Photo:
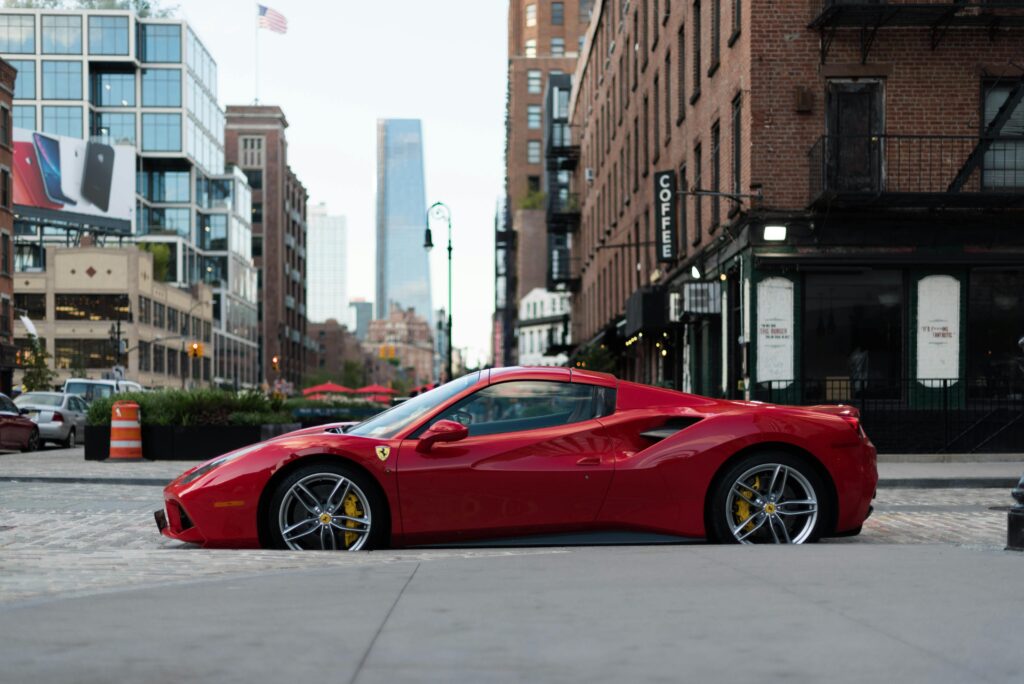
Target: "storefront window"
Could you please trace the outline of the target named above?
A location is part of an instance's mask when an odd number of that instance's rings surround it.
[[[967,364],[968,378],[972,391],[987,390],[999,392],[1014,386],[1019,389],[1024,383],[1024,274],[1022,270],[1007,271],[975,271],[970,274],[967,319]]]
[[[861,396],[871,383],[893,385],[906,375],[902,364],[904,343],[904,292],[902,272],[893,270],[850,273],[806,274],[804,282],[802,329],[803,377],[809,382],[823,382],[827,400],[845,394],[849,397]]]

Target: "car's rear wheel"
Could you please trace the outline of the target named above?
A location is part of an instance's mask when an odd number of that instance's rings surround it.
[[[387,537],[387,514],[385,502],[376,485],[369,477],[355,469],[341,464],[315,463],[298,469],[283,480],[275,490],[268,511],[268,525],[273,545],[278,548],[296,550],[338,550],[351,551],[381,547]]]
[[[784,452],[766,452],[753,454],[737,462],[719,479],[711,498],[708,514],[708,529],[710,540],[722,543],[761,543],[790,544],[811,543],[818,540],[827,521],[830,502],[822,479],[805,461]]]
[[[76,431],[73,426],[70,430],[67,439],[61,444],[65,448],[76,448]]]
[[[32,452],[37,451],[40,447],[40,437],[37,429],[33,428],[27,440],[26,445],[23,450],[25,452]]]

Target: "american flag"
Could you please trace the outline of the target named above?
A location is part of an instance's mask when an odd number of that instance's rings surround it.
[[[259,23],[259,27],[283,34],[287,33],[287,20],[284,15],[264,5],[258,5]]]

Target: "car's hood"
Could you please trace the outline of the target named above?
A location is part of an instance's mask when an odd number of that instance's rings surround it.
[[[199,470],[207,471],[218,462],[239,461],[266,448],[276,447],[301,449],[308,446],[312,440],[319,436],[329,437],[332,445],[343,448],[348,443],[363,443],[367,438],[361,436],[344,434],[341,429],[356,424],[351,422],[341,422],[305,428],[280,435],[230,451],[194,465],[179,475],[175,482],[186,477]]]

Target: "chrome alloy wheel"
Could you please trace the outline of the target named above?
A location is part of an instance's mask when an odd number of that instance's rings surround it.
[[[323,472],[306,476],[291,486],[282,499],[278,512],[278,523],[281,536],[288,548],[295,550],[339,550],[354,551],[363,547],[370,535],[371,527],[371,510],[367,498],[361,489],[349,479],[337,473]]]
[[[725,515],[729,529],[737,542],[748,544],[757,543],[803,543],[812,535],[818,518],[819,504],[816,492],[808,479],[795,468],[783,464],[767,463],[752,467],[735,480],[726,498]]]

